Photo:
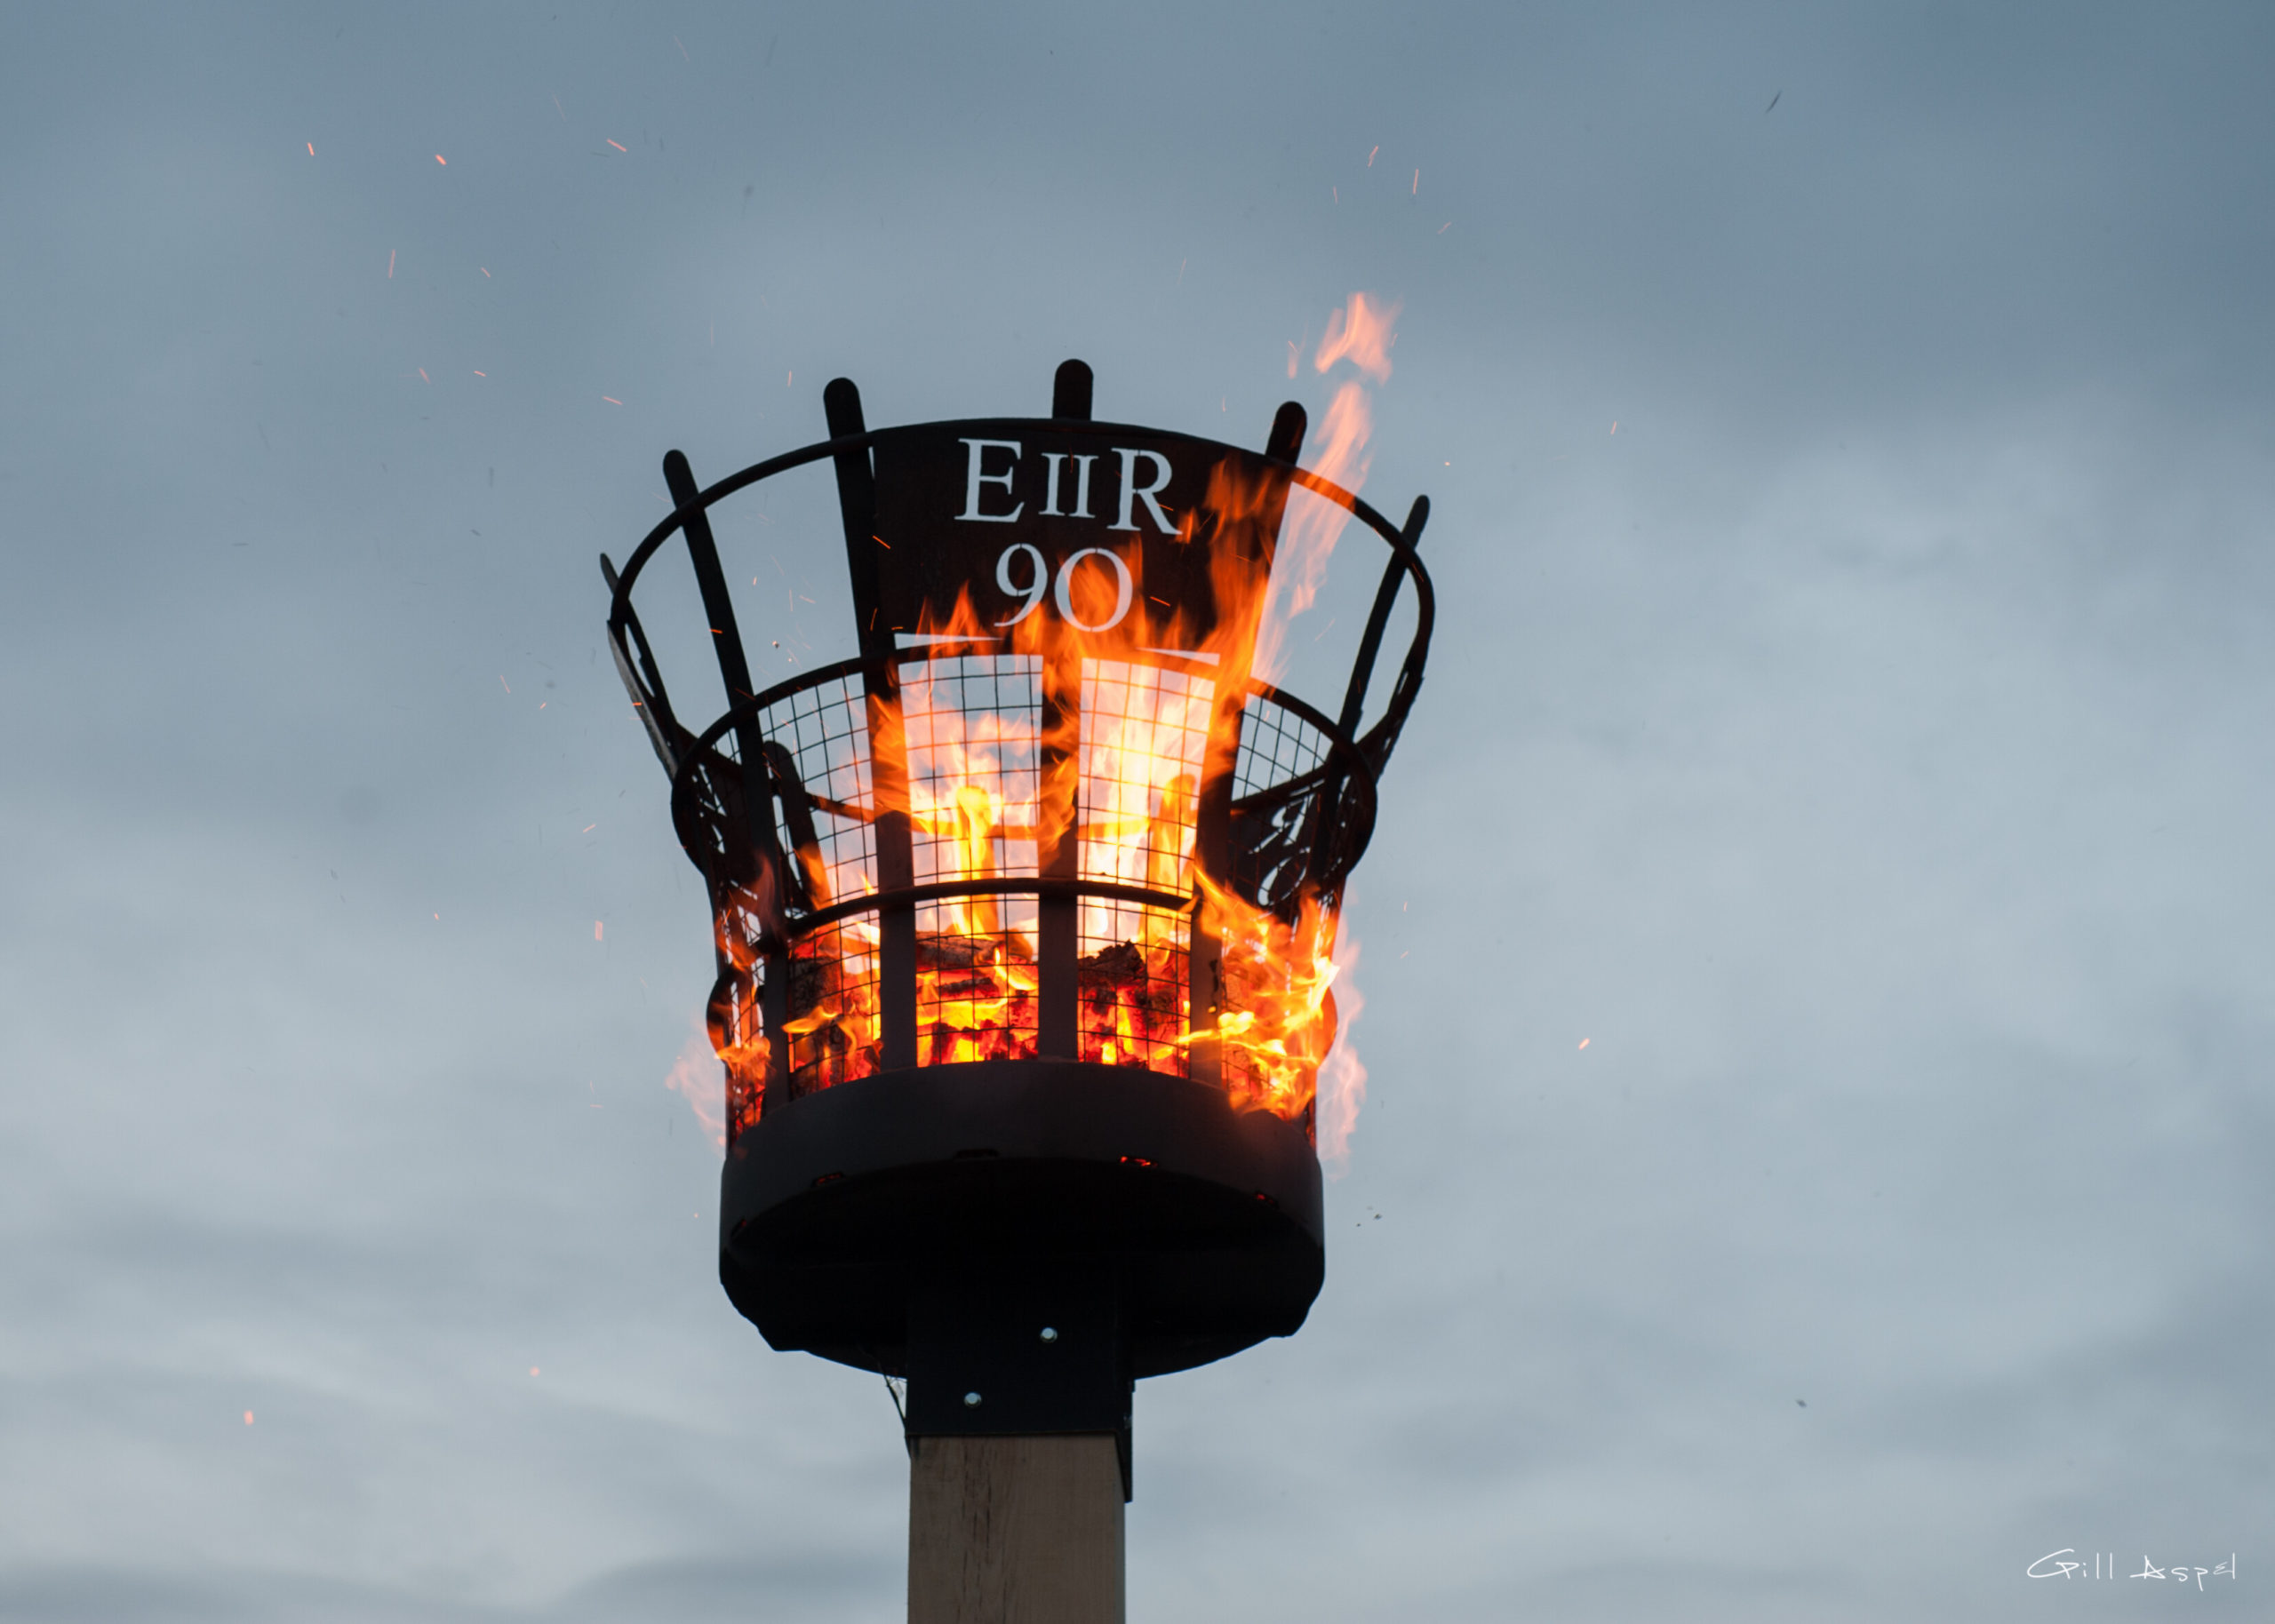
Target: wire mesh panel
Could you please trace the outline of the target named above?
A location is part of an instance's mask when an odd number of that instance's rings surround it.
[[[1082,878],[1186,894],[1196,834],[1196,812],[1216,689],[1212,678],[1180,668],[1118,660],[1083,660],[1080,695],[1079,791]],[[1186,1049],[1191,919],[1183,912],[1128,901],[1090,897],[1082,904],[1077,937],[1080,1058],[1096,1063],[1142,1067],[1181,1076],[1190,1073]]]
[[[913,864],[916,884],[1037,873],[1042,710],[1042,662],[1030,655],[983,655],[933,657],[901,665],[900,713],[906,757]],[[1037,902],[1032,895],[970,895],[919,905],[916,924],[916,1029],[920,1065],[1034,1057],[1038,1038]]]
[[[793,879],[802,889],[805,906],[818,909],[842,898],[876,889],[874,796],[865,695],[858,673],[827,674],[760,711],[760,720],[781,806],[780,844],[800,859]]]
[[[1269,689],[1250,695],[1242,717],[1240,745],[1233,771],[1233,885],[1244,896],[1265,908],[1281,907],[1295,897],[1308,872],[1333,741],[1321,719],[1308,716]]]

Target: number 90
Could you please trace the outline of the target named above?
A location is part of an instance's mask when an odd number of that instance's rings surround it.
[[[996,623],[999,626],[1010,626],[1024,619],[1041,604],[1048,590],[1049,572],[1041,550],[1030,543],[1017,543],[1006,548],[998,560],[995,575],[999,587],[1008,596],[1024,596],[1026,601],[1013,615]],[[1013,560],[1023,555],[1027,560],[1029,580],[1026,585],[1016,585],[1012,578]]]
[[[1108,548],[1090,547],[1075,552],[1062,563],[1056,584],[1057,604],[1062,618],[1081,631],[1094,633],[1110,629],[1126,617],[1134,600],[1134,580],[1129,566],[1120,554]],[[1031,543],[1016,543],[1000,554],[995,572],[998,586],[1007,595],[1026,600],[1014,614],[995,623],[999,626],[1015,625],[1038,609],[1050,588],[1050,570],[1039,548]],[[1094,556],[1104,560],[1116,571],[1116,606],[1108,618],[1099,623],[1084,623],[1076,617],[1072,606],[1071,584],[1074,571],[1083,560]],[[1026,561],[1026,582],[1020,585],[1013,579],[1013,560],[1023,555]]]

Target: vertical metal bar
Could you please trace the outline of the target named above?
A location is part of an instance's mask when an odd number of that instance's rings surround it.
[[[679,512],[730,708],[754,697],[754,691],[714,537],[689,462],[682,452],[673,449],[664,457],[663,470],[669,493]],[[782,926],[778,852],[760,728],[755,715],[746,715],[735,727],[746,818],[755,868],[752,900],[765,931],[778,935]]]
[[[884,892],[904,889],[914,883],[905,736],[896,714],[900,702],[892,628],[880,624],[879,548],[874,537],[875,487],[870,453],[866,448],[838,453],[834,463],[864,670],[878,887]],[[880,920],[880,1070],[913,1067],[917,1062],[915,915],[911,904],[882,910]],[[858,386],[842,377],[829,383],[823,395],[828,431],[833,439],[861,434],[866,430]]]
[[[687,458],[677,449],[667,451],[662,465],[667,488],[682,517],[682,524],[714,643],[714,649],[731,706],[754,697],[754,691],[712,530]],[[746,764],[756,760],[753,753],[746,757]]]
[[[1231,808],[1239,759],[1239,732],[1245,706],[1249,670],[1225,665],[1217,670],[1209,739],[1230,736],[1233,745],[1221,760],[1206,764],[1196,805],[1195,866],[1217,885],[1231,886]],[[1206,927],[1197,886],[1188,951],[1188,1027],[1196,1033],[1212,1031],[1223,1012],[1222,943]],[[1299,456],[1308,418],[1300,402],[1286,402],[1277,410],[1264,451],[1268,461],[1293,466]],[[1189,1077],[1209,1087],[1223,1087],[1222,1045],[1214,1037],[1203,1037],[1188,1046]],[[1273,554],[1289,488],[1282,484],[1256,522],[1267,570]],[[1261,595],[1253,611],[1261,613]]]
[[[1307,414],[1299,402],[1285,402],[1278,410],[1267,440],[1265,454],[1270,459],[1293,464],[1297,461],[1307,425]]]
[[[1040,677],[1039,821],[1045,831],[1058,830],[1058,837],[1038,841],[1039,872],[1043,878],[1073,880],[1080,878],[1079,730],[1082,658],[1078,653],[1046,652]],[[1079,902],[1074,898],[1045,896],[1038,902],[1037,979],[1038,1055],[1045,1057],[1079,1059]]]
[[[1355,737],[1366,693],[1389,617],[1405,574],[1405,561],[1394,552],[1385,568],[1358,651],[1338,724],[1345,734]],[[1401,534],[1409,549],[1417,547],[1430,513],[1427,495],[1417,497]]]
[[[1361,642],[1337,725],[1343,736],[1355,741],[1364,701],[1386,625],[1405,575],[1405,562],[1395,552],[1385,567]],[[1347,772],[1330,771],[1322,784],[1310,867],[1314,874],[1330,860],[1330,844],[1340,824],[1341,804],[1348,778]],[[1417,547],[1429,515],[1430,505],[1426,496],[1417,496],[1401,535],[1409,548]]]
[[[1196,884],[1188,935],[1187,1029],[1199,1035],[1187,1047],[1188,1075],[1192,1081],[1213,1087],[1223,1087],[1221,1043],[1213,1034],[1222,1011],[1221,941],[1207,928],[1200,888]],[[1229,882],[1231,772],[1205,776],[1196,803],[1194,866],[1220,886]],[[1217,696],[1211,728],[1226,724],[1221,693]]]
[[[1115,1435],[1089,1434],[922,1437],[911,1451],[907,1620],[918,1624],[1126,1624],[1125,1500]]]
[[[1074,880],[1080,877],[1079,744],[1082,663],[1081,654],[1046,649],[1040,678],[1039,820],[1045,829],[1061,829],[1058,838],[1038,843],[1039,874],[1046,878]],[[1037,975],[1038,1054],[1045,1058],[1080,1058],[1078,958],[1080,904],[1076,899],[1045,897],[1038,903]],[[1077,359],[1060,365],[1054,378],[1052,417],[1059,422],[1087,422],[1090,414],[1093,379],[1090,367]]]

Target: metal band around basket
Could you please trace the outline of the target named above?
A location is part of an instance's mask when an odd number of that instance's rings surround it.
[[[1418,687],[1419,670],[1430,641],[1434,622],[1434,593],[1413,541],[1381,513],[1353,492],[1319,474],[1289,463],[1290,482],[1345,509],[1375,532],[1388,546],[1417,591],[1417,629],[1401,668],[1402,676],[1411,676]],[[777,474],[851,451],[867,450],[877,440],[919,427],[946,427],[946,423],[873,429],[818,442],[754,464],[698,492],[691,510],[703,513],[730,495]],[[690,510],[676,507],[645,536],[614,577],[609,624],[614,631],[631,619],[631,592],[640,573],[658,548],[682,528]],[[1194,436],[1177,435],[1198,444],[1252,456],[1242,449]],[[1123,426],[1086,423],[1057,426],[1110,433]]]
[[[810,688],[853,676],[869,665],[884,663],[853,657],[813,669],[768,688],[757,696],[737,704],[704,730],[673,776],[671,804],[675,828],[687,808],[683,801],[692,792],[692,770],[739,721],[751,718]],[[1250,696],[1263,697],[1312,726],[1328,743],[1328,759],[1291,782],[1321,775],[1336,765],[1356,774],[1371,800],[1379,775],[1362,750],[1335,721],[1298,697],[1260,680],[1249,680]],[[890,657],[890,664],[905,664],[930,657],[930,650],[904,650]],[[747,774],[754,770],[750,764],[736,762]],[[858,815],[860,821],[871,821],[873,813]],[[762,762],[754,770],[762,776],[766,770]],[[906,889],[891,895],[907,896]]]
[[[1178,913],[1193,912],[1195,896],[1113,881],[1050,878],[1006,876],[923,883],[890,891],[865,893],[818,910],[792,922],[790,942],[853,914],[914,905],[920,903],[965,896],[1032,895],[1053,900],[1101,899],[1133,903]]]

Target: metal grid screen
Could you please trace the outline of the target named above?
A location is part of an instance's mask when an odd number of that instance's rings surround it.
[[[1177,893],[1189,890],[1198,795],[1215,693],[1213,680],[1178,669],[1122,661],[1085,659],[1081,672],[1080,876]],[[1140,904],[1088,898],[1081,904],[1077,946],[1080,1059],[1095,1063],[1140,1067],[1183,1076],[1190,1071],[1185,1047],[1189,983],[1190,924],[1186,915]]]
[[[989,655],[937,657],[905,665],[900,698],[907,757],[914,878],[917,884],[1037,872],[1042,663],[1030,656]],[[916,1025],[919,1065],[1034,1057],[1037,1042],[1036,899],[1031,896],[978,895],[918,905]]]
[[[1043,662],[1035,656],[956,654],[901,661],[899,732],[906,756],[914,884],[1037,875],[1045,768]],[[1191,890],[1198,800],[1217,687],[1209,674],[1179,666],[1085,658],[1077,696],[1075,812],[1080,878],[1183,894]],[[803,879],[794,912],[826,907],[877,889],[869,712],[858,673],[828,676],[762,710],[761,720],[782,799],[781,839]],[[1034,1057],[1037,1054],[1039,904],[1034,895],[1004,892],[928,900],[915,905],[917,1064]],[[1083,897],[1076,919],[1077,1044],[1082,1061],[1186,1075],[1191,915],[1130,901]],[[880,1064],[880,926],[875,913],[857,913],[800,935],[790,951],[783,1035],[789,1097],[870,1074]],[[1297,710],[1260,691],[1245,706],[1233,790],[1241,837],[1235,888],[1268,906],[1303,870],[1330,747],[1325,732]],[[1244,1092],[1244,1063],[1227,1055],[1227,1087]],[[1242,987],[1227,985],[1229,1007],[1241,1007]]]
[[[818,908],[876,886],[866,704],[858,676],[833,676],[761,711],[760,727],[770,744],[785,748],[796,775],[793,792],[810,804],[818,863],[818,883],[813,860],[801,862],[813,905]],[[796,831],[786,828],[782,835],[786,849],[796,846]]]

